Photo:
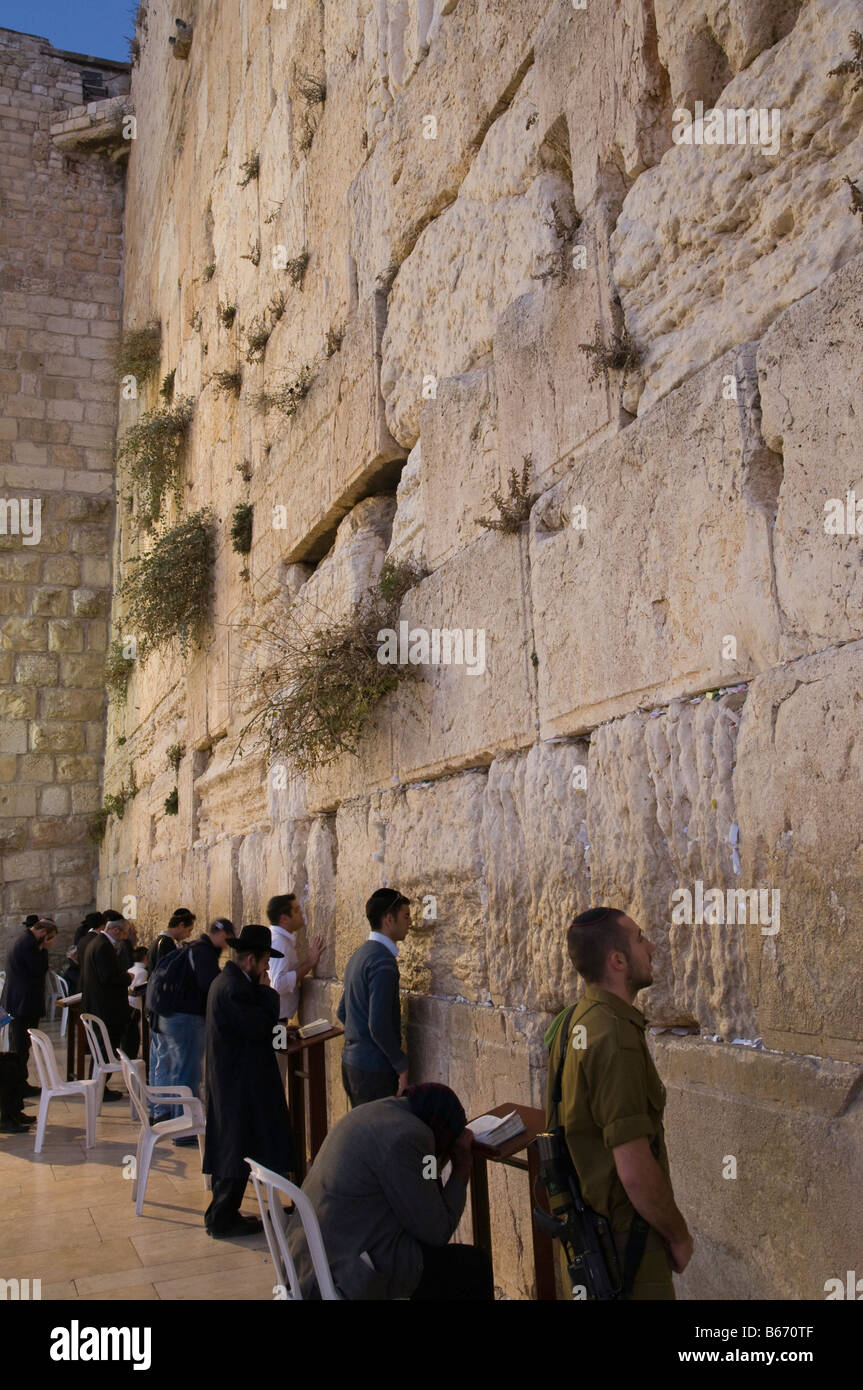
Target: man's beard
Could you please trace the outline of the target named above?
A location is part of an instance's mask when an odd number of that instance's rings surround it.
[[[628,990],[634,994],[647,987],[653,982],[653,976],[650,967],[647,967],[646,976],[639,976],[633,968],[631,960],[627,969],[626,981]]]

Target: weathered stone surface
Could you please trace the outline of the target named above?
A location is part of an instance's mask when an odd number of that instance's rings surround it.
[[[860,22],[855,0],[811,0],[788,35],[758,57],[717,93],[712,85],[694,96],[725,111],[753,109],[780,113],[778,149],[770,142],[776,121],[765,127],[766,144],[677,144],[630,189],[611,242],[613,265],[629,330],[644,350],[645,387],[638,406],[639,416],[675,386],[737,343],[762,337],[777,315],[815,288],[860,251],[842,175],[862,162],[863,142],[857,113],[862,97],[852,94],[853,79],[827,75],[847,53],[849,32]]]
[[[721,0],[701,0],[697,3],[677,3],[673,0],[656,0],[655,9],[659,56],[669,75],[674,106],[691,106],[699,98],[709,107],[731,76],[748,67],[757,56],[786,36],[794,26],[802,7],[801,0],[748,0],[730,7]]]
[[[859,305],[863,288],[863,256],[858,256],[828,281],[779,317],[765,336],[758,350],[759,385],[763,409],[762,426],[768,447],[782,456],[783,469],[773,541],[778,601],[792,631],[814,647],[863,635],[863,473],[860,462],[859,429],[847,383],[848,363],[859,359],[863,342],[863,314]]]
[[[655,1040],[655,1062],[667,1089],[666,1134],[676,1198],[695,1236],[695,1254],[685,1273],[674,1278],[679,1298],[770,1300],[824,1299],[830,1278],[845,1280],[846,1269],[854,1268],[863,1233],[859,1206],[847,1198],[847,1173],[858,1171],[863,1151],[858,1095],[859,1068],[840,1062],[716,1044],[700,1039],[661,1036]],[[800,1219],[800,1193],[806,1193],[807,1220]],[[736,1159],[736,1177],[729,1177],[729,1156]],[[761,1224],[753,1222],[753,1211],[761,1213]]]
[[[422,411],[421,441],[412,454],[418,453],[425,560],[433,571],[462,548],[484,534],[478,518],[496,515],[492,494],[504,484],[499,463],[497,387],[494,368],[481,367],[440,383],[437,400],[427,402]],[[396,526],[403,506],[400,496]]]
[[[740,728],[734,786],[741,836],[742,878],[748,883],[780,891],[781,925],[774,935],[752,934],[752,964],[759,1030],[768,1046],[860,1061],[863,1057],[859,1002],[860,971],[853,925],[863,909],[859,805],[863,773],[863,749],[858,736],[863,642],[814,655],[758,677],[750,688]]]
[[[627,710],[722,684],[774,664],[780,652],[780,621],[772,583],[770,533],[779,481],[779,462],[764,446],[760,433],[751,351],[727,355],[589,457],[536,504],[531,516],[530,579],[538,668],[541,734],[577,734]],[[739,380],[738,399],[723,400],[723,386],[730,377]],[[680,554],[693,558],[683,569],[677,561]]]

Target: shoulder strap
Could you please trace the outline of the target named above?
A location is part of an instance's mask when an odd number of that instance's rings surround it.
[[[557,1034],[562,1038],[559,1062],[556,1070],[555,1079],[550,1098],[556,1120],[559,1106],[562,1096],[562,1078],[566,1055],[569,1026],[577,1004],[570,1007],[562,1021]]]

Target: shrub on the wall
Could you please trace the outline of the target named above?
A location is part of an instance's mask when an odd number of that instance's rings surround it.
[[[184,654],[190,645],[201,641],[209,621],[214,553],[212,514],[203,509],[159,535],[148,553],[129,560],[134,572],[124,581],[121,591],[129,603],[126,622],[138,635],[140,656],[144,659],[153,651],[167,648],[176,637]]]
[[[236,506],[233,513],[231,534],[233,550],[239,554],[246,555],[250,553],[252,542],[253,514],[253,505],[245,503],[241,503]]]
[[[105,682],[111,701],[118,705],[126,701],[128,683],[134,663],[134,659],[125,656],[123,651],[124,643],[118,639],[114,639],[110,645],[106,659],[105,670]]]
[[[147,412],[125,432],[120,441],[118,457],[126,465],[129,476],[138,491],[141,503],[141,519],[148,529],[159,520],[166,495],[172,492],[179,504],[179,477],[184,446],[189,426],[194,413],[194,399],[185,396],[173,405]]]
[[[376,584],[346,618],[319,624],[317,610],[306,611],[302,601],[262,628],[262,638],[273,658],[250,678],[249,694],[265,701],[241,733],[235,756],[241,753],[246,739],[265,749],[270,760],[283,759],[302,771],[326,764],[344,752],[355,753],[381,699],[414,669],[406,665],[382,664],[378,659],[378,631],[397,625],[400,604],[406,592],[424,576],[413,563],[386,563]]]
[[[139,384],[145,382],[155,374],[159,366],[161,349],[161,323],[157,320],[153,320],[140,329],[130,330],[124,333],[116,352],[115,361],[118,377],[133,375]]]

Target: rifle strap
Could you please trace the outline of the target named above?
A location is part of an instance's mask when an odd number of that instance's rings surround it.
[[[562,1039],[560,1054],[560,1058],[556,1072],[551,1098],[552,1105],[554,1109],[554,1120],[556,1126],[558,1118],[558,1111],[562,1095],[562,1083],[563,1073],[567,1052],[567,1042],[569,1026],[577,1005],[573,1005],[568,1010],[560,1025],[559,1032]]]

